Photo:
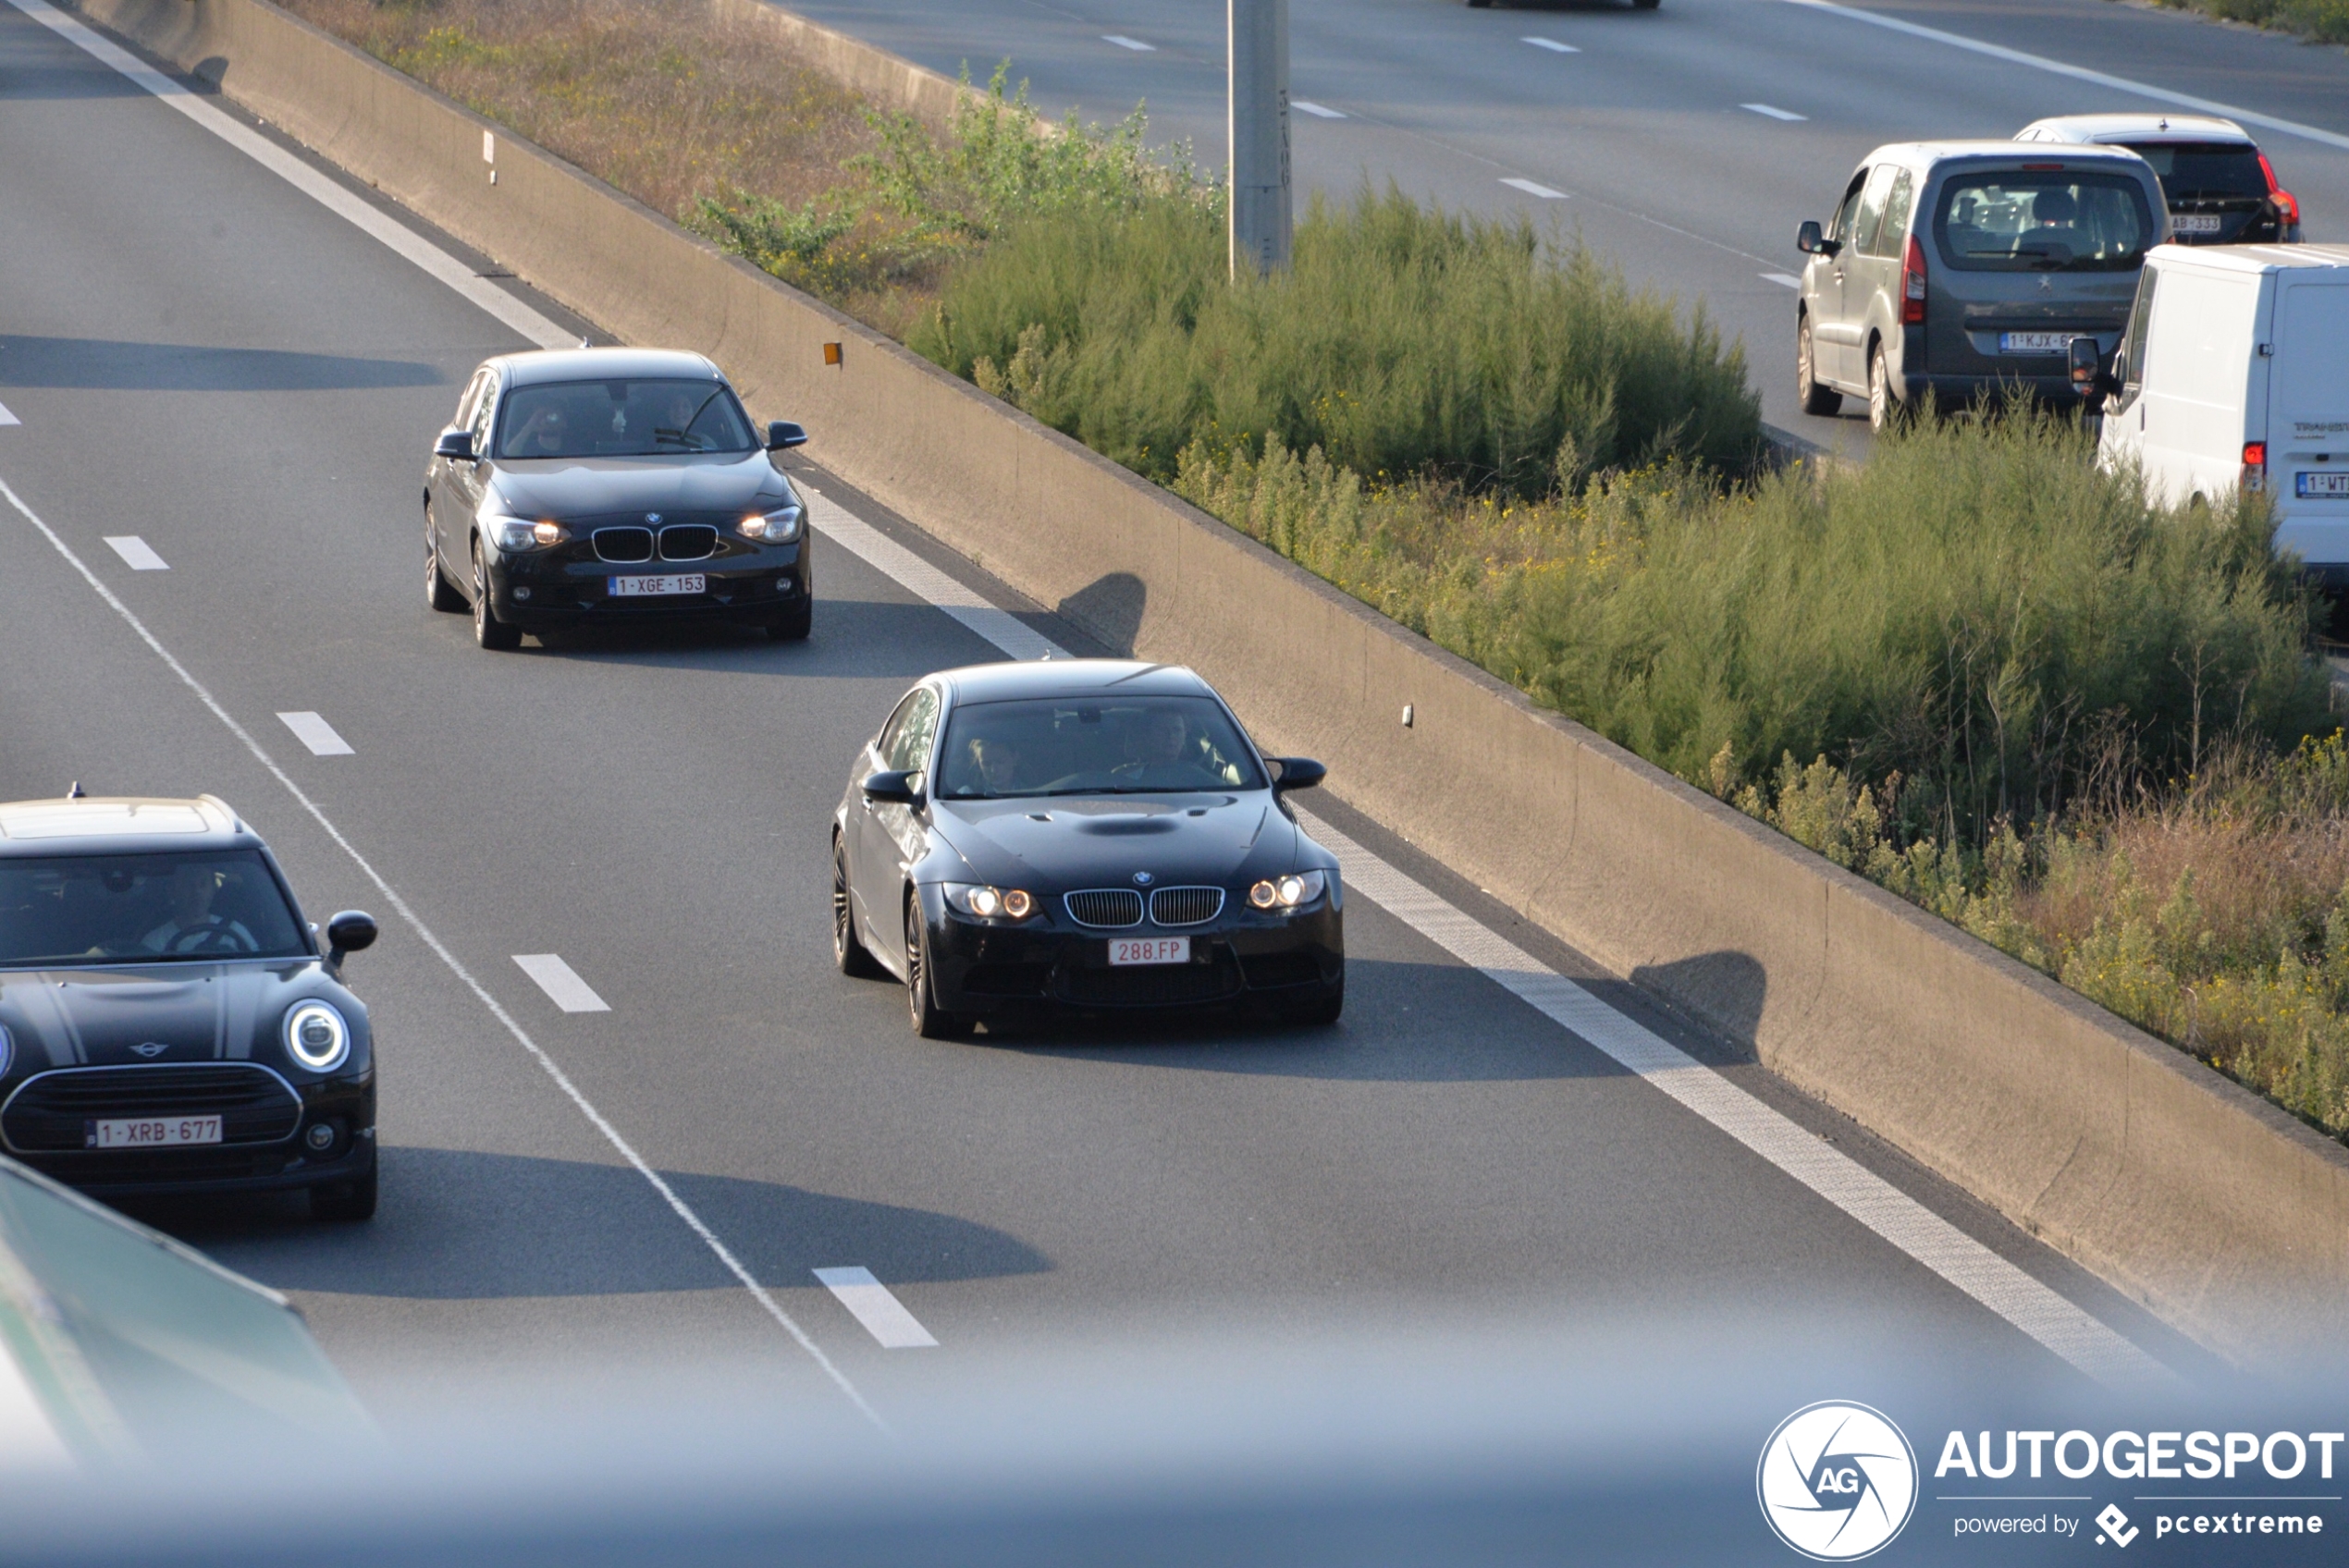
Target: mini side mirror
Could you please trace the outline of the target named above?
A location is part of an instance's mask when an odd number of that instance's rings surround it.
[[[1326,777],[1327,770],[1324,765],[1314,759],[1300,757],[1269,758],[1276,771],[1273,788],[1278,792],[1312,788],[1321,784]]]
[[[468,429],[451,428],[443,432],[437,438],[434,449],[434,456],[455,461],[473,461],[475,458],[473,435]]]
[[[347,953],[364,949],[375,943],[379,934],[377,924],[373,917],[360,911],[351,910],[337,913],[327,922],[326,934],[329,949],[327,959],[329,964],[338,965]]]
[[[1807,220],[1802,224],[1798,232],[1797,250],[1804,253],[1831,257],[1840,250],[1839,244],[1824,237],[1820,224],[1814,220]]]
[[[808,435],[800,424],[788,421],[777,421],[769,423],[767,430],[766,447],[769,450],[778,450],[802,446],[807,443]]]
[[[920,802],[919,772],[892,771],[873,772],[863,779],[860,788],[867,802],[875,803],[894,803],[911,806]]]

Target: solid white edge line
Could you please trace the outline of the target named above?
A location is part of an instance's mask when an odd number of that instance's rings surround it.
[[[276,717],[315,755],[324,756],[355,754],[353,750],[323,717],[314,711],[278,712]]]
[[[43,0],[7,0],[14,7],[79,47],[402,256],[541,349],[576,347],[579,337],[515,297],[477,276],[466,264],[162,73],[151,67],[77,19],[63,15]]]
[[[609,1004],[557,953],[511,954],[513,962],[566,1013],[610,1012]]]
[[[2088,83],[2286,133],[2343,150],[2349,150],[2349,136],[2059,61],[1825,0],[1785,0],[1791,4]]]
[[[1537,198],[1546,200],[1559,200],[1567,198],[1567,193],[1526,178],[1516,177],[1500,178],[1499,183]]]
[[[939,1342],[892,1292],[863,1266],[813,1268],[813,1273],[884,1349],[935,1348]]]
[[[168,565],[140,535],[105,536],[104,541],[132,570],[168,570]]]
[[[374,885],[404,924],[535,1060],[597,1132],[648,1184],[866,1418],[885,1433],[889,1427],[863,1395],[726,1244],[588,1098],[510,1013],[471,973],[324,812],[240,723],[55,532],[1,479],[0,496],[31,522],[60,556],[243,746]]]
[[[1156,52],[1156,46],[1142,41],[1120,34],[1101,35],[1103,41],[1131,51],[1139,52]]]

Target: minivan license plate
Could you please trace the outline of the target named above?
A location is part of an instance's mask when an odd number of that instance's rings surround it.
[[[222,1117],[216,1115],[95,1120],[85,1122],[85,1147],[95,1149],[120,1149],[196,1145],[216,1145],[222,1142]]]
[[[2060,353],[2066,351],[2070,339],[2074,334],[2041,331],[2002,332],[1999,336],[1999,349],[2001,353]]]
[[[1109,944],[1109,962],[1112,966],[1159,965],[1188,963],[1190,956],[1188,937],[1112,938]]]
[[[2301,497],[2335,497],[2349,498],[2349,472],[2304,472],[2296,475],[2295,494]]]
[[[609,579],[609,591],[612,596],[693,594],[706,592],[706,576],[702,574],[615,576]]]

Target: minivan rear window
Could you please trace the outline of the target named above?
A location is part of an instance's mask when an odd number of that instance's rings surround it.
[[[2005,271],[2123,271],[2137,268],[2158,228],[2139,182],[2127,177],[2065,168],[2042,172],[2009,170],[1951,176],[1944,184],[1936,216],[1936,235],[1947,263],[1960,270]]]
[[[2268,182],[2255,147],[2237,143],[2157,143],[2131,148],[2151,164],[2162,185],[2166,201],[2171,202],[2250,198],[2263,199],[2269,195]]]

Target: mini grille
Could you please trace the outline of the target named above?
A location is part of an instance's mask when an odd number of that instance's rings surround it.
[[[661,530],[659,537],[659,552],[662,559],[675,561],[705,559],[716,553],[718,534],[715,528],[707,525],[673,525]]]
[[[1151,919],[1161,926],[1176,926],[1200,924],[1213,919],[1220,912],[1224,900],[1224,889],[1212,887],[1179,887],[1158,889],[1150,898]]]
[[[1110,928],[1132,926],[1140,923],[1143,915],[1143,898],[1139,892],[1129,889],[1095,889],[1073,892],[1064,896],[1064,906],[1071,918],[1078,924],[1088,926]]]
[[[254,1064],[217,1063],[59,1070],[39,1074],[21,1084],[0,1113],[0,1130],[10,1146],[21,1151],[79,1150],[85,1146],[85,1121],[100,1118],[220,1114],[223,1119],[223,1142],[229,1144],[271,1143],[291,1136],[301,1114],[300,1101],[282,1077]]]
[[[654,540],[651,529],[641,527],[616,527],[596,530],[592,536],[598,557],[608,562],[634,563],[649,560],[652,557]]]

